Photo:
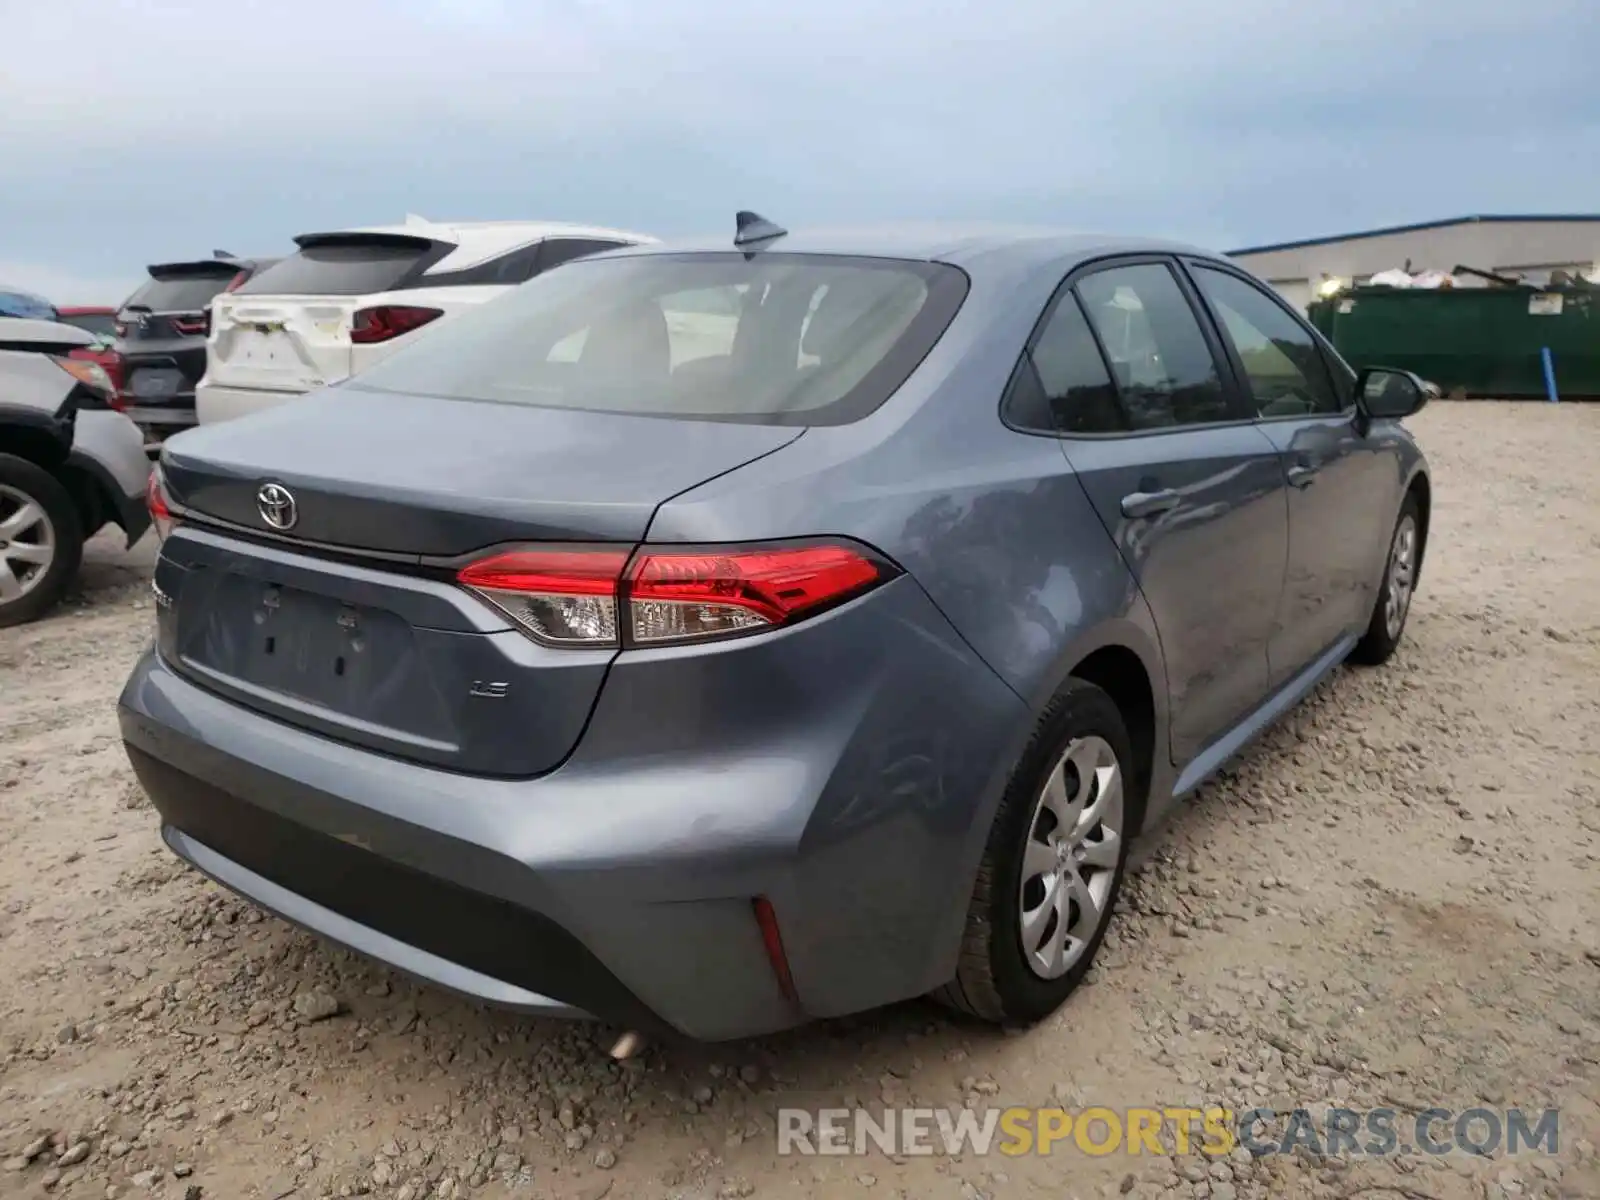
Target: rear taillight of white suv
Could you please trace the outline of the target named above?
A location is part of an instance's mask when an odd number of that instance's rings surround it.
[[[458,571],[457,581],[502,611],[535,640],[550,646],[585,648],[664,645],[720,639],[793,624],[855,598],[897,575],[897,568],[868,548],[843,539],[743,546],[679,547],[647,546],[630,555],[626,549],[606,546],[532,547],[495,553]]]
[[[357,310],[352,316],[350,338],[354,344],[372,344],[385,342],[417,329],[443,315],[442,310],[430,307],[398,305],[380,305]]]

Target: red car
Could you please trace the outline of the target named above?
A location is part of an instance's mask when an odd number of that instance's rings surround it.
[[[112,342],[116,335],[116,308],[103,306],[66,306],[57,309],[57,319],[62,323],[74,326],[95,335],[98,341],[96,346],[73,350],[68,357],[83,359],[99,364],[110,378],[114,389],[112,400],[113,407],[119,410],[123,407],[123,364],[121,355],[113,347]]]

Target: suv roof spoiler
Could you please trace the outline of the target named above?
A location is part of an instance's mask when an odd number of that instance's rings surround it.
[[[152,264],[146,268],[151,278],[231,274],[254,266],[253,260],[218,256],[209,259]]]
[[[384,231],[358,230],[346,230],[309,233],[296,236],[292,239],[299,248],[304,249],[320,246],[342,245],[347,246],[385,246],[397,248],[427,249],[436,244],[436,239],[421,235]]]

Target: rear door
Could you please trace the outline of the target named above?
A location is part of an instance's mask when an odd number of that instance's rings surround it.
[[[1265,288],[1222,266],[1195,261],[1186,264],[1224,337],[1259,429],[1272,441],[1282,459],[1288,484],[1290,543],[1284,594],[1269,649],[1275,682],[1284,682],[1366,622],[1374,601],[1380,559],[1398,504],[1398,482],[1391,458],[1361,432],[1352,396],[1333,378],[1313,331]]]
[[[449,249],[449,244],[411,235],[348,233],[306,236],[298,240],[301,250],[260,272],[213,305],[206,371],[208,384],[218,387],[301,393],[348,378],[354,371],[352,328],[356,312],[372,303],[373,294],[386,293],[406,282]]]
[[[1174,262],[1155,256],[1094,265],[1062,293],[1032,352],[1044,393],[1055,400],[1066,455],[1147,599],[1157,626],[1167,667],[1172,758],[1185,763],[1266,699],[1270,680],[1267,647],[1278,609],[1289,540],[1283,471],[1275,448],[1243,411],[1220,349],[1193,309],[1191,294]]]

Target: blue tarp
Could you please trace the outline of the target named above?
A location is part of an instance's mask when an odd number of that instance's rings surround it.
[[[0,284],[0,316],[54,321],[59,317],[55,306],[42,297]]]

